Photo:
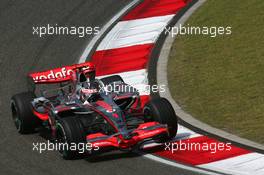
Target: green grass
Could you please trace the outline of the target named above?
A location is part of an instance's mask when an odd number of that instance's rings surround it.
[[[173,45],[171,52],[168,66],[169,84],[171,92],[173,96],[183,109],[202,121],[216,127],[240,136],[264,144],[264,43],[264,0],[209,0],[199,9],[197,10],[187,22],[191,26],[232,26],[232,35],[225,35],[214,38],[202,35],[187,35],[178,37]]]

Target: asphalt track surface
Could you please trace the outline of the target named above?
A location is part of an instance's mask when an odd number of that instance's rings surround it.
[[[20,136],[16,131],[11,116],[9,105],[10,98],[13,94],[27,90],[25,78],[28,72],[52,68],[75,63],[92,36],[88,36],[84,38],[80,38],[76,36],[52,36],[40,38],[32,34],[32,26],[52,24],[79,26],[101,26],[105,23],[116,13],[130,1],[124,0],[70,0],[66,2],[62,0],[30,0],[26,1],[22,0],[18,1],[12,0],[0,0],[0,7],[0,99],[0,174],[7,174],[11,175],[22,174],[45,174],[53,175],[82,174],[103,175],[112,174],[116,175],[121,174],[171,174],[193,174],[193,173],[162,164],[142,157],[136,154],[130,154],[119,152],[103,155],[93,160],[87,159],[68,161],[63,160],[56,151],[47,151],[41,154],[32,150],[33,146],[32,143],[41,142],[45,142],[45,140],[37,134]]]

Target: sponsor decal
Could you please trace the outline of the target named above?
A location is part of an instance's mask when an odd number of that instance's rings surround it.
[[[74,71],[70,68],[64,67],[63,68],[59,68],[57,69],[51,70],[44,72],[37,73],[31,74],[31,76],[35,82],[39,82],[43,81],[54,80],[54,81],[58,79],[64,79],[69,78],[69,77],[73,72]]]

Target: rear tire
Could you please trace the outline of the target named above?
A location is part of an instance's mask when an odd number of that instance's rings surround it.
[[[84,128],[81,122],[78,118],[74,117],[68,117],[60,120],[59,121],[57,125],[57,134],[58,142],[61,143],[67,143],[69,149],[72,144],[75,144],[78,149],[78,144],[85,144],[86,142],[86,140]],[[69,160],[75,159],[81,156],[82,153],[79,153],[79,150],[62,149],[60,152],[62,155],[64,159]]]
[[[24,134],[34,133],[36,128],[40,126],[41,124],[41,120],[36,117],[33,113],[33,108],[31,102],[35,98],[35,94],[32,92],[25,92],[18,94],[14,95],[11,99],[11,106],[12,116],[16,127],[19,133]]]
[[[143,110],[144,112],[145,118],[148,120],[156,121],[162,124],[167,124],[169,133],[168,138],[165,138],[165,140],[174,138],[176,136],[178,127],[178,120],[174,110],[172,106],[168,100],[164,98],[157,98],[150,101],[150,102],[146,104]]]

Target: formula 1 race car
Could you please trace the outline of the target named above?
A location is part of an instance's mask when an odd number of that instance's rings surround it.
[[[36,132],[40,128],[47,128],[53,141],[57,143],[78,144],[82,143],[87,144],[89,143],[93,149],[89,150],[87,154],[92,154],[96,151],[115,149],[131,151],[148,141],[163,142],[175,137],[177,130],[177,117],[170,103],[164,98],[156,98],[151,100],[143,106],[137,89],[125,83],[121,77],[117,75],[110,76],[99,79],[95,78],[95,68],[93,64],[89,62],[78,64],[36,73],[29,74],[28,79],[30,87],[28,91],[14,95],[11,99],[11,109],[14,122],[19,133],[24,134]],[[65,148],[59,151],[65,159],[73,159],[81,154],[76,150],[70,150]],[[58,85],[52,89],[38,89],[42,85],[48,86]]]

